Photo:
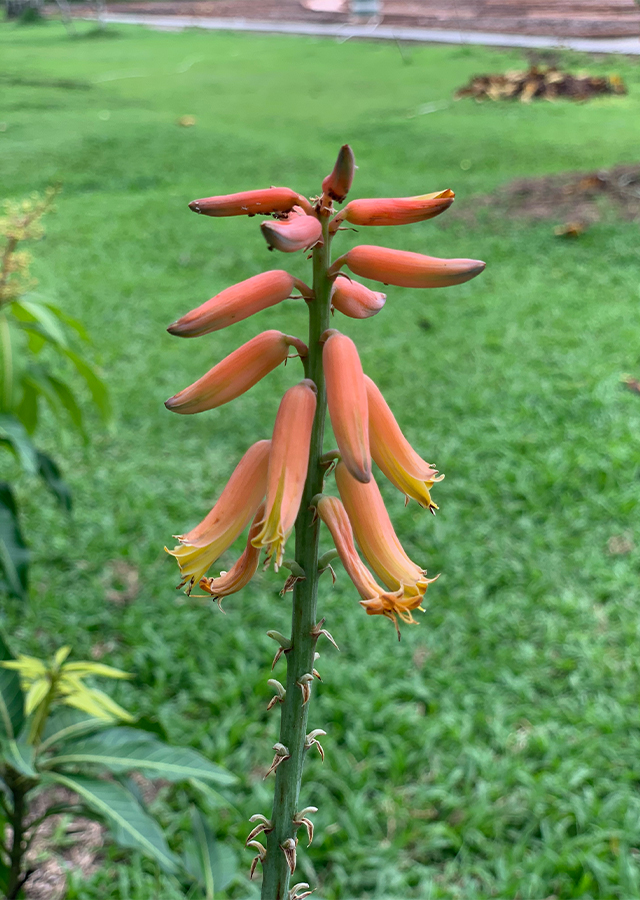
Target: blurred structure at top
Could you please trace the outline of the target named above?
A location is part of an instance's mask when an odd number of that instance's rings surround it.
[[[111,12],[151,13],[283,22],[351,23],[355,22],[464,32],[473,31],[540,36],[598,38],[629,37],[640,36],[640,7],[632,0],[110,0],[108,7]],[[26,2],[26,0],[5,0],[5,2]]]

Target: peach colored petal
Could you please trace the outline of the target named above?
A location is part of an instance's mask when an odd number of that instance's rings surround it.
[[[455,194],[449,190],[411,197],[399,198],[377,198],[352,200],[339,215],[341,219],[358,226],[388,226],[417,223],[434,217],[445,211],[453,202]]]
[[[261,549],[253,547],[252,541],[259,532],[264,514],[265,506],[264,503],[259,507],[249,532],[246,546],[241,556],[229,571],[222,573],[216,578],[201,578],[199,584],[200,588],[206,591],[213,599],[217,600],[219,606],[221,598],[237,593],[249,583],[257,571]]]
[[[382,309],[386,300],[386,294],[373,291],[361,284],[343,275],[337,275],[332,290],[331,301],[336,310],[351,318],[363,319],[373,316]]]
[[[368,482],[371,477],[371,461],[369,447],[368,407],[363,373],[358,353],[353,340],[335,330],[331,329],[324,334],[323,363],[326,383],[328,407],[333,429],[343,461],[355,478],[362,482]]]
[[[267,547],[267,563],[273,556],[276,572],[281,564],[286,541],[296,521],[307,474],[311,435],[317,402],[317,388],[311,380],[307,378],[284,393],[276,418],[272,439],[268,473],[265,511],[260,530],[253,539],[253,547]]]
[[[284,270],[274,270],[256,275],[226,289],[200,306],[180,318],[167,329],[172,334],[183,337],[194,337],[217,331],[243,320],[260,311],[279,303],[291,295],[294,285],[294,278]]]
[[[365,375],[365,383],[368,400],[370,444],[372,457],[387,478],[408,497],[415,499],[421,506],[434,510],[438,508],[431,498],[429,491],[433,484],[443,479],[444,475],[438,475],[437,470],[421,458],[411,446],[402,432],[394,416],[376,385],[369,377]]]
[[[270,330],[260,334],[233,352],[210,370],[205,376],[164,402],[167,408],[180,414],[193,414],[218,407],[236,398],[247,391],[270,372],[287,359],[290,347],[294,346],[300,355],[306,355],[307,347],[296,338],[275,330]]]
[[[329,269],[330,275],[338,272],[341,266],[345,265],[357,275],[385,283],[403,287],[416,288],[432,288],[449,286],[466,282],[480,274],[484,269],[486,264],[482,261],[469,259],[440,259],[416,253],[369,245],[359,245],[337,260]]]
[[[320,221],[313,215],[294,215],[284,220],[268,220],[261,223],[261,229],[270,250],[276,249],[282,252],[295,252],[301,250],[308,250],[322,241],[322,227]]]
[[[287,213],[296,205],[309,205],[305,199],[289,188],[272,187],[267,189],[260,189],[199,199],[191,202],[188,207],[194,212],[215,217],[222,217],[244,215],[252,216],[258,214],[266,215]]]

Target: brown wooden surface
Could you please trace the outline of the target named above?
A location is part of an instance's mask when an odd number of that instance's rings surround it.
[[[575,37],[616,37],[640,35],[640,7],[632,0],[531,0],[525,2],[515,0],[382,0],[382,24],[454,30],[469,30],[505,33]],[[341,22],[351,21],[348,13],[311,12],[296,0],[133,0],[125,3],[108,3],[108,9],[113,12],[132,12],[242,18],[259,20]]]

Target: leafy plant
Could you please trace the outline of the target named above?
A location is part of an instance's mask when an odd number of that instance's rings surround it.
[[[46,298],[33,292],[37,282],[30,272],[32,254],[20,248],[24,242],[39,239],[43,234],[41,219],[51,206],[58,190],[51,188],[42,196],[35,194],[22,202],[4,201],[4,215],[0,217],[0,445],[15,456],[24,472],[41,478],[64,509],[71,510],[71,494],[57,463],[33,443],[32,437],[39,423],[41,404],[45,403],[63,424],[69,424],[86,438],[82,409],[73,390],[60,372],[60,360],[67,367],[71,366],[83,380],[100,414],[106,420],[111,415],[107,390],[94,368],[77,349],[75,340],[88,343],[88,337],[82,325]],[[26,593],[29,553],[18,522],[18,507],[11,485],[3,481],[0,485],[0,572],[4,578],[3,588],[14,595],[22,597]]]
[[[213,899],[213,889],[227,885],[236,872],[233,854],[219,847],[200,812],[192,810],[193,834],[185,836],[182,858],[171,850],[159,822],[149,814],[134,784],[126,776],[134,769],[148,778],[229,786],[236,780],[226,769],[212,763],[191,748],[172,747],[161,741],[156,734],[131,726],[132,717],[101,690],[84,684],[85,677],[96,676],[122,679],[131,677],[126,673],[103,664],[89,661],[66,662],[70,647],[61,647],[48,662],[23,655],[14,660],[0,637],[0,824],[0,834],[7,834],[6,823],[11,827],[10,843],[0,841],[0,888],[9,900],[17,899],[31,872],[25,870],[25,856],[40,824],[53,814],[77,812],[105,823],[114,840],[123,847],[137,850],[151,858],[166,872],[196,883]],[[62,786],[77,796],[77,802],[52,802],[35,822],[29,820],[29,803],[35,793],[52,786]]]

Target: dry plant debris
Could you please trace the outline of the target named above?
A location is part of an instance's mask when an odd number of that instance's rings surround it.
[[[486,74],[473,76],[468,84],[456,91],[455,98],[472,97],[478,100],[488,99],[492,100],[517,99],[524,103],[537,99],[555,100],[559,98],[566,98],[577,101],[587,100],[594,96],[606,94],[627,94],[627,89],[621,77],[617,75],[606,76],[574,75],[552,66],[547,67],[534,65],[525,71],[513,70],[503,74]]]

